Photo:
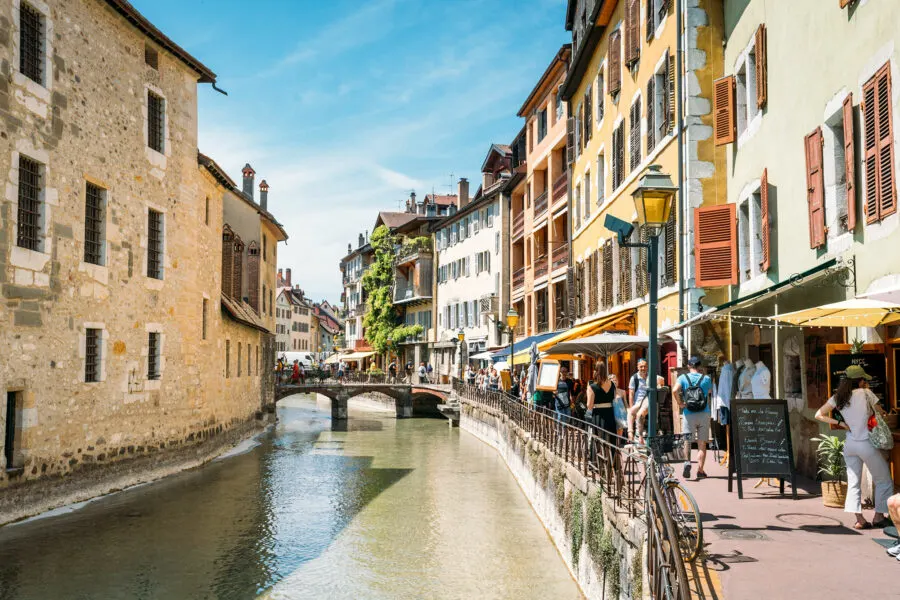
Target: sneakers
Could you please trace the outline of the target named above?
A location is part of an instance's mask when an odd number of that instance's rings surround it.
[[[689,463],[685,463],[683,468],[682,475],[684,479],[688,479],[690,478],[691,470],[691,463],[687,462]]]
[[[701,479],[706,478],[709,476],[703,471],[698,471],[696,477],[697,480]]]
[[[891,547],[886,549],[887,554],[900,560],[900,542],[898,542]]]

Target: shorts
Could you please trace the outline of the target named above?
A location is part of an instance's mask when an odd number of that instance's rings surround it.
[[[684,411],[681,418],[682,433],[692,433],[696,435],[696,441],[700,441],[704,442],[709,440],[709,432],[710,428],[709,423],[710,417],[710,413],[706,411],[702,412],[694,412]]]

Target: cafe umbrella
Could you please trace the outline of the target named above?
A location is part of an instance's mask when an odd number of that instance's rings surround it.
[[[873,328],[896,323],[900,323],[900,304],[865,298],[857,298],[793,312],[771,316],[773,320],[794,325],[808,327],[868,327]]]

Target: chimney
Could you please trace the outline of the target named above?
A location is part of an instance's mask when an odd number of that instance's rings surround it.
[[[283,270],[279,267],[277,274],[277,283],[278,287],[282,287],[283,277]]]
[[[457,205],[461,208],[469,203],[469,181],[465,178],[460,178],[458,182],[458,186]]]
[[[287,268],[285,271],[285,286],[290,288],[291,284],[291,268]]]
[[[347,254],[350,255],[348,254],[352,253],[352,244],[350,243],[348,243],[348,250]]]
[[[267,198],[269,187],[266,181],[262,180],[259,185],[260,193],[260,200],[259,204],[261,209],[265,211],[267,210]]]
[[[365,232],[365,242],[368,243],[369,241],[369,234],[367,229]]]
[[[483,177],[482,190],[485,190],[493,184],[495,180],[493,172],[484,172]]]
[[[254,195],[254,178],[255,172],[248,162],[242,170],[243,176],[243,193],[247,195],[249,198],[253,199]]]
[[[358,246],[360,247],[364,246],[365,242],[364,234],[360,233],[358,239]]]

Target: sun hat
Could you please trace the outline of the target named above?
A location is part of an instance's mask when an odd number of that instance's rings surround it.
[[[700,357],[696,356],[692,356],[689,360],[688,362],[689,366],[696,367],[701,365],[702,361]]]
[[[868,375],[861,366],[857,365],[851,365],[846,368],[844,375],[849,379],[860,379],[871,380],[872,376]]]

